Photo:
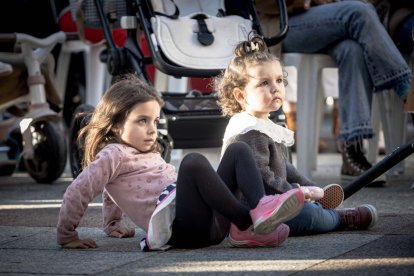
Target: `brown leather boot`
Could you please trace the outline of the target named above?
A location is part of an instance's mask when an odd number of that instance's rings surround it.
[[[296,140],[296,109],[295,104],[289,104],[295,107],[294,108],[294,109],[287,112],[285,112],[286,122],[287,128],[293,131],[295,140]],[[296,142],[291,148],[292,151],[296,151]]]
[[[340,217],[341,223],[341,228],[350,230],[367,229],[371,228],[377,223],[378,217],[377,211],[375,207],[369,204],[365,204],[354,208],[350,208],[338,210],[337,211]]]
[[[341,149],[342,158],[341,175],[342,179],[351,180],[358,176],[362,174],[367,170],[371,168],[372,166],[368,161],[365,156],[362,147],[362,143],[357,142],[355,143],[350,143],[346,144],[345,142],[338,142]]]
[[[285,112],[286,119],[286,123],[288,128],[296,133],[296,112],[291,111],[289,112]]]

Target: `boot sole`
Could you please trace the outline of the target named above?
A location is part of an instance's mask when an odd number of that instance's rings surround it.
[[[344,199],[344,194],[343,190],[341,186],[337,184],[332,184],[328,185],[323,188],[324,192],[324,197],[318,200],[315,201],[319,203],[320,203],[324,209],[334,209],[340,206],[342,203]]]
[[[264,235],[268,234],[272,232],[281,224],[287,221],[292,219],[298,215],[303,208],[304,204],[304,199],[302,200],[299,199],[297,193],[293,194],[282,202],[281,205],[272,212],[269,217],[263,220],[258,220],[254,226],[254,233],[260,235]]]

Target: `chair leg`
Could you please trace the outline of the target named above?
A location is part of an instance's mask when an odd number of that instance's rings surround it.
[[[398,147],[402,145],[405,141],[405,135],[406,117],[403,110],[403,101],[391,90],[385,91],[379,94],[379,102],[381,118],[384,133],[384,137],[386,150],[386,154],[388,155]],[[387,176],[397,176],[404,173],[404,160],[399,163],[387,172]]]
[[[296,141],[297,165],[298,170],[305,176],[311,178],[312,174],[312,168],[314,163],[313,159],[317,157],[314,154],[314,128],[315,124],[314,120],[316,116],[315,113],[316,98],[315,91],[310,91],[309,87],[316,87],[317,78],[308,73],[313,71],[312,66],[308,60],[304,60],[309,57],[303,57],[298,63],[298,76],[301,76],[298,80],[298,95],[297,108],[300,112],[297,113],[297,137]],[[300,72],[308,72],[306,74]]]
[[[297,107],[296,122],[297,126],[296,137],[296,158],[297,168],[300,173],[307,177],[312,178],[312,170],[317,167],[317,160],[322,113],[323,95],[323,90],[320,86],[320,81],[322,68],[331,67],[335,69],[336,65],[330,57],[326,55],[320,54],[284,53],[283,60],[286,66],[294,66],[297,70]]]
[[[106,79],[106,64],[100,61],[99,57],[100,53],[104,47],[103,45],[93,45],[89,47],[89,51],[85,53],[86,65],[86,103],[93,106],[97,105],[105,90]]]
[[[367,159],[370,163],[375,164],[377,161],[378,152],[379,136],[381,128],[380,121],[380,105],[379,101],[380,101],[378,92],[373,95],[372,104],[372,110],[371,114],[372,120],[372,124],[375,135],[373,138],[368,140],[368,144]]]

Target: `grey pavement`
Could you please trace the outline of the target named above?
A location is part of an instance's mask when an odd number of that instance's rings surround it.
[[[373,188],[365,187],[346,200],[341,207],[351,207],[366,203],[375,204],[379,213],[379,223],[369,231],[344,231],[325,234],[290,238],[280,246],[271,248],[255,248],[247,249],[233,248],[225,241],[219,245],[201,249],[187,250],[174,249],[163,252],[140,252],[139,241],[144,235],[143,231],[137,228],[135,238],[119,239],[106,237],[101,228],[101,201],[99,197],[90,205],[79,227],[80,237],[91,238],[97,241],[99,247],[95,249],[81,250],[62,249],[56,243],[56,223],[63,193],[72,180],[67,172],[53,185],[37,184],[25,173],[17,173],[10,177],[0,177],[0,274],[19,275],[116,275],[149,274],[159,275],[168,273],[206,275],[220,274],[247,275],[253,274],[274,275],[414,275],[414,193],[411,189],[411,185],[414,180],[414,155],[405,160],[405,174],[389,180],[386,186]],[[313,177],[321,186],[331,183],[339,183],[340,154],[334,152],[318,154],[318,166]],[[219,149],[205,149],[199,151],[207,155],[213,164],[217,164]],[[172,163],[178,166],[181,156],[188,151],[174,151]],[[132,222],[126,221],[132,226]]]

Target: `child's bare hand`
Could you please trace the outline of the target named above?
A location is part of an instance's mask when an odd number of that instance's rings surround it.
[[[305,194],[305,202],[312,202],[312,196],[310,192],[306,193]]]
[[[63,245],[62,246],[63,248],[72,249],[81,249],[96,248],[97,246],[96,242],[94,240],[90,239],[86,239],[82,240],[78,239]]]
[[[312,194],[310,190],[303,186],[299,188],[303,189],[302,190],[304,194],[305,198],[305,202],[311,202],[312,200]]]
[[[110,237],[121,238],[125,238],[134,237],[135,233],[135,230],[130,228],[127,228],[121,227],[113,231],[109,234]]]

